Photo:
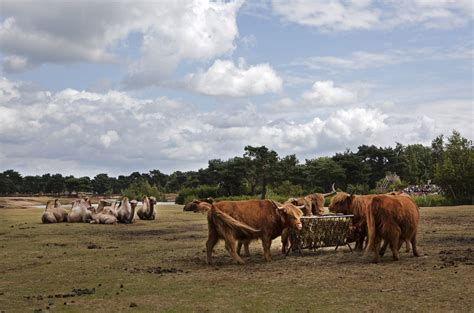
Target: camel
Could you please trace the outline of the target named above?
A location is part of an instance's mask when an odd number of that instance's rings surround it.
[[[91,216],[92,220],[89,222],[92,224],[113,224],[117,223],[117,219],[115,215],[115,207],[117,203],[115,201],[113,205],[109,202],[105,200],[100,200],[97,208],[92,208],[91,211]]]
[[[153,220],[155,219],[156,211],[153,206],[156,204],[156,198],[154,197],[149,197],[145,196],[142,201],[143,203],[142,207],[138,209],[137,214],[141,220]]]
[[[124,197],[121,201],[116,213],[116,215],[118,222],[123,223],[133,223],[134,216],[137,203],[137,201],[135,200],[129,201],[128,197]]]
[[[45,210],[42,216],[42,222],[45,223],[49,223],[66,222],[67,220],[68,213],[66,209],[62,208],[61,204],[58,199],[54,199],[56,200],[50,200],[47,202]]]
[[[92,206],[90,201],[87,197],[86,199],[78,199],[73,202],[71,211],[69,212],[68,217],[68,222],[89,222],[92,218],[90,209]]]

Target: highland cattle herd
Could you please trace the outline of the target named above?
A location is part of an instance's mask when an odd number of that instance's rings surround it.
[[[324,202],[326,197],[332,197],[328,208],[332,215],[344,214],[352,216],[352,225],[347,235],[351,239],[347,242],[355,242],[355,249],[374,253],[373,263],[379,262],[389,246],[394,260],[399,260],[399,250],[404,242],[408,253],[411,245],[413,256],[419,256],[416,237],[419,220],[419,209],[414,200],[407,194],[395,192],[386,194],[366,195],[355,195],[336,191],[333,184],[331,192],[323,194],[317,193],[297,198],[291,198],[282,203],[271,200],[215,201],[211,198],[195,200],[184,205],[183,211],[207,214],[208,230],[208,238],[206,244],[207,263],[212,265],[212,255],[219,240],[223,240],[227,251],[238,264],[245,264],[240,251],[243,245],[245,251],[244,256],[249,256],[249,244],[253,241],[260,240],[262,244],[264,261],[271,261],[271,241],[281,236],[283,255],[288,252],[290,242],[289,231],[298,232],[302,229],[302,217],[324,215]],[[96,206],[87,198],[78,199],[74,201],[70,210],[65,209],[57,199],[48,201],[42,217],[42,223],[55,223],[60,222],[102,224],[133,223],[136,214],[141,220],[152,220],[156,219],[155,198],[145,196],[137,210],[138,202],[124,197],[119,201],[100,200]]]

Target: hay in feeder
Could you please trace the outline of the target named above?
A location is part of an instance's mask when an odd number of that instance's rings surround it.
[[[291,245],[293,250],[298,249],[301,253],[301,249],[315,249],[323,247],[340,246],[347,244],[347,239],[350,234],[353,215],[332,215],[328,216],[323,216],[301,217],[302,226],[303,226],[301,231],[290,231]]]

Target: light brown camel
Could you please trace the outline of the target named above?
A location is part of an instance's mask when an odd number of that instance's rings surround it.
[[[71,210],[68,215],[68,222],[88,222],[92,219],[91,214],[92,214],[91,210],[92,206],[90,201],[87,197],[86,199],[78,199],[73,202]]]
[[[155,218],[156,212],[154,206],[156,203],[156,198],[154,197],[149,197],[145,196],[142,201],[143,203],[142,207],[137,210],[137,214],[140,219],[143,220],[154,220]]]
[[[112,203],[106,200],[101,199],[98,204],[97,208],[93,208],[89,211],[91,211],[91,216],[92,220],[89,222],[92,224],[113,224],[117,223],[117,219],[115,215],[115,207],[117,204],[117,202]]]
[[[116,216],[119,223],[133,223],[134,216],[137,203],[137,201],[135,200],[129,201],[128,197],[124,197],[121,201],[116,213]]]
[[[50,200],[47,202],[45,210],[42,216],[42,222],[45,223],[49,223],[66,222],[68,214],[67,210],[62,207],[61,204],[58,199],[54,199],[56,200]]]

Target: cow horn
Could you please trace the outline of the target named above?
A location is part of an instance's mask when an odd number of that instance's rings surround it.
[[[337,193],[337,190],[336,192],[334,185],[335,187],[335,183],[333,183],[332,186],[332,191],[323,195],[325,197],[331,196]]]
[[[296,205],[294,206],[301,210],[305,208],[305,205],[298,206]]]

